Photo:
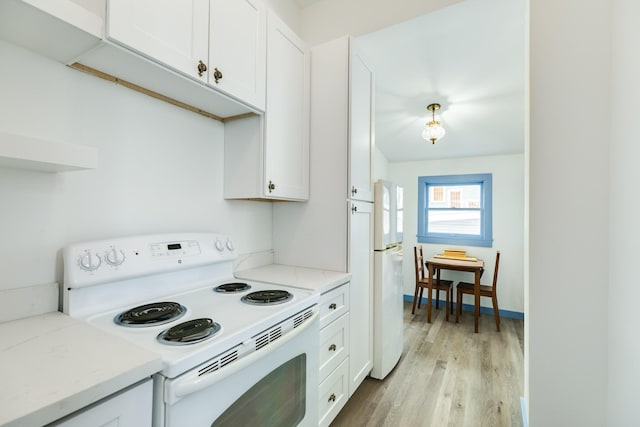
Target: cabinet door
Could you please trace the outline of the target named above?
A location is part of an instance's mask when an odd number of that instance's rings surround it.
[[[108,0],[107,38],[114,42],[121,44],[187,75],[206,81],[206,72],[200,73],[198,69],[200,62],[207,64],[208,51],[207,47],[208,39],[209,0],[170,1],[166,0]]]
[[[372,170],[372,161],[374,141],[374,75],[372,69],[360,53],[355,50],[352,43],[352,49],[350,59],[350,132],[349,155],[350,173],[349,192],[351,199],[373,201],[372,185],[373,181]]]
[[[310,55],[307,47],[274,13],[268,14],[267,82],[267,100],[266,104],[264,157],[265,173],[265,197],[305,200],[309,198],[309,99]]]
[[[265,109],[266,35],[266,4],[261,0],[211,0],[209,15],[209,61],[208,80],[209,84],[232,96],[261,110]]]
[[[350,377],[349,396],[353,393],[370,371],[372,367],[373,341],[372,327],[373,323],[373,292],[372,269],[372,203],[351,201],[350,205],[349,244],[349,270],[352,274],[350,285],[350,349],[349,353],[350,365],[349,373]]]
[[[152,427],[152,398],[153,390],[152,386],[153,382],[150,378],[144,382],[114,396],[105,399],[77,413],[48,425],[59,427],[98,427],[121,426]]]

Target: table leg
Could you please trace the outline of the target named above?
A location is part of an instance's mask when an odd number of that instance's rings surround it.
[[[427,314],[427,319],[428,323],[431,323],[432,303],[433,276],[434,271],[433,270],[433,264],[429,262],[428,267],[428,291]]]
[[[474,303],[475,329],[475,333],[478,333],[479,312],[480,310],[480,270],[476,269],[475,271],[474,292],[475,301]]]

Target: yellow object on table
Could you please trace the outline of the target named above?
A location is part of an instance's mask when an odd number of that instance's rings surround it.
[[[467,261],[477,261],[477,258],[473,257],[467,257],[466,250],[460,249],[445,249],[443,254],[438,254],[434,256],[436,258],[447,259]]]

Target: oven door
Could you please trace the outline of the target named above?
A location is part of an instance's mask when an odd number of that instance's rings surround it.
[[[303,324],[266,346],[214,372],[200,376],[193,375],[194,370],[174,379],[165,379],[163,396],[164,422],[154,419],[155,426],[175,427],[272,426],[276,427],[317,426],[319,330],[318,312],[315,308],[313,315]]]

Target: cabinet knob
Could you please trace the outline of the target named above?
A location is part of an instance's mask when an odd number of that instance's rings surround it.
[[[207,67],[205,63],[201,60],[200,59],[198,66],[197,65],[198,74],[201,78],[203,76],[203,72],[204,74],[207,70]]]
[[[337,348],[335,344],[332,344],[330,345],[328,350],[331,351],[336,351],[336,347]]]
[[[219,80],[220,80],[223,78],[223,74],[221,72],[218,68],[214,68],[213,76],[216,84],[218,84]]]
[[[351,209],[352,210],[352,214],[357,212],[357,206],[355,205],[353,205]]]
[[[275,188],[275,184],[271,181],[269,181],[268,188],[270,194]]]
[[[335,402],[336,398],[335,394],[332,393],[329,397],[328,400],[330,402]]]
[[[358,192],[356,187],[354,186],[353,185],[351,191],[352,195],[358,194],[356,193]]]
[[[337,306],[335,303],[331,303],[329,306],[329,309],[334,310],[338,307]]]

